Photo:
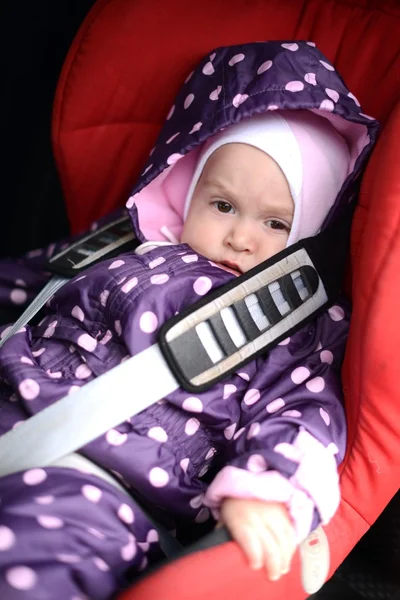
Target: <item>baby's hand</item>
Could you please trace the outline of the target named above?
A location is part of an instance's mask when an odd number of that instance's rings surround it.
[[[275,581],[285,574],[289,572],[291,561],[296,550],[295,531],[285,505],[281,503],[242,499],[226,498],[223,502],[221,508],[221,521],[228,529],[233,538],[239,545],[249,560],[251,568],[257,570],[265,566],[270,580]]]

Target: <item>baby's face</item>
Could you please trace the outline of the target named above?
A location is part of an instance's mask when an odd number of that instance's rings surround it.
[[[188,215],[182,232],[181,241],[187,243],[196,251],[235,274],[244,273],[285,248],[293,219],[294,206],[286,178],[277,163],[264,152],[247,144],[233,143],[222,146],[211,155],[206,164],[194,192]]]

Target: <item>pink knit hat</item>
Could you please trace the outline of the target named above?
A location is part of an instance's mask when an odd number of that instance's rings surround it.
[[[291,245],[301,239],[317,234],[334,202],[350,170],[350,155],[348,147],[343,137],[331,124],[328,120],[307,110],[272,111],[248,118],[236,124],[231,125],[208,140],[204,145],[199,156],[187,194],[184,209],[184,219],[186,218],[194,191],[208,158],[221,146],[230,143],[244,143],[261,149],[274,159],[283,172],[288,182],[295,208],[292,226],[287,245]]]

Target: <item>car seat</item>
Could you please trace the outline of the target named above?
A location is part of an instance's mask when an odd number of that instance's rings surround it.
[[[325,529],[331,552],[330,575],[334,572],[384,509],[399,488],[400,390],[397,373],[397,349],[400,332],[400,316],[397,310],[400,293],[400,234],[400,176],[396,167],[400,144],[400,3],[396,0],[230,0],[202,0],[196,3],[183,0],[98,0],[84,21],[70,49],[58,84],[53,113],[53,146],[73,234],[90,227],[92,222],[125,202],[155,140],[180,85],[205,53],[214,47],[270,39],[302,39],[313,41],[338,69],[367,112],[383,124],[380,139],[367,168],[354,218],[348,282],[354,309],[342,376],[349,431],[347,453],[341,469],[342,502],[336,516]],[[190,600],[250,597],[254,600],[287,598],[298,600],[307,596],[301,584],[299,555],[294,560],[290,574],[271,584],[263,573],[250,571],[237,546],[223,535],[212,536],[185,548],[185,555],[160,566],[122,593],[120,600]]]

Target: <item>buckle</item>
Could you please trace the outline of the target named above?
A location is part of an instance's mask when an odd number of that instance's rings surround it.
[[[73,277],[90,266],[107,259],[112,258],[122,253],[132,250],[138,246],[139,242],[134,234],[128,217],[124,216],[113,221],[93,232],[91,232],[63,250],[49,260],[45,268],[51,272],[69,278]]]
[[[159,342],[162,353],[179,384],[187,391],[196,393],[204,391],[236,370],[277,344],[324,310],[328,304],[328,297],[321,279],[306,249],[301,246],[290,252],[284,251],[285,256],[279,260],[268,260],[233,281],[223,286],[164,324],[160,329]]]

